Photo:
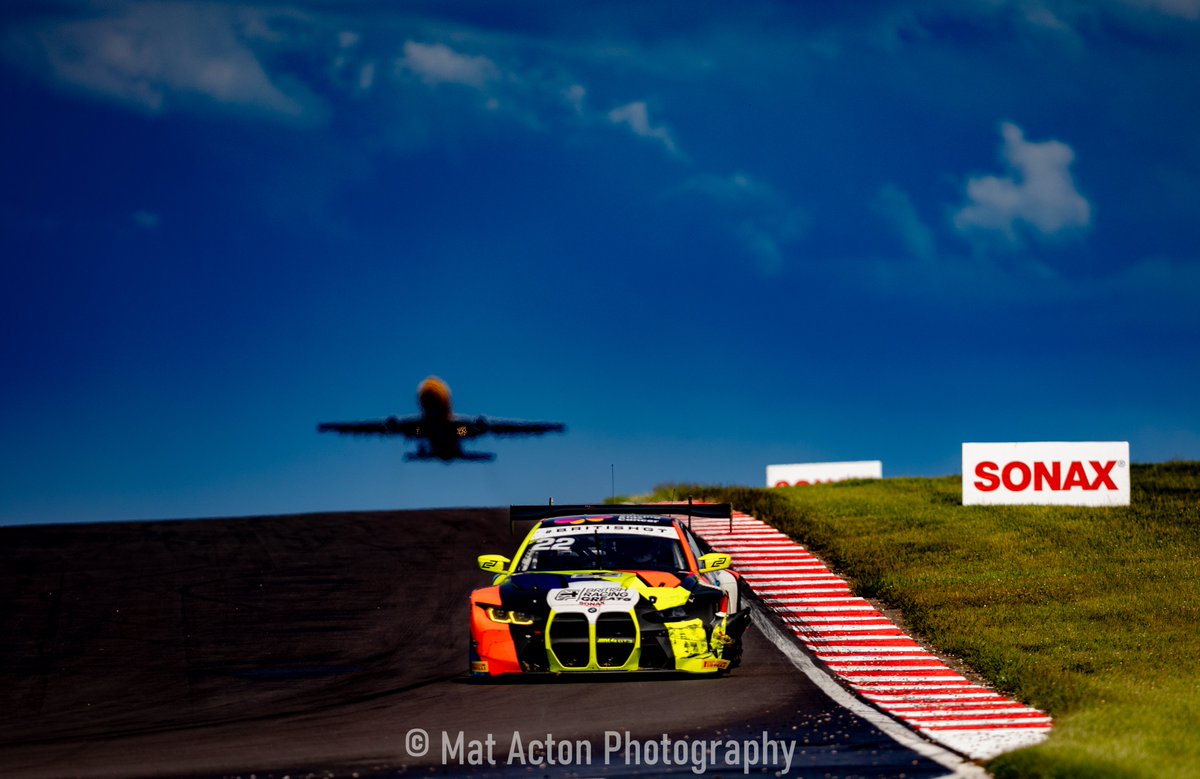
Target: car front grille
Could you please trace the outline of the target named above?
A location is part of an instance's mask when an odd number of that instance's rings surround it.
[[[599,615],[596,627],[596,650],[597,664],[606,668],[618,668],[624,666],[629,660],[636,646],[637,632],[632,613],[608,613]]]
[[[637,647],[638,631],[633,613],[610,613],[597,615],[593,642],[588,618],[581,614],[563,614],[559,613],[550,621],[548,628],[548,645],[555,658],[564,669],[578,670],[595,669],[619,669],[629,663]]]
[[[590,635],[588,619],[583,614],[558,614],[551,623],[548,636],[550,648],[562,666],[566,668],[587,668],[590,658]]]

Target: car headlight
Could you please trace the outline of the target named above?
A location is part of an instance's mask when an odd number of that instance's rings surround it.
[[[505,624],[528,625],[533,624],[534,617],[525,613],[517,611],[503,609],[498,607],[486,607],[486,611],[490,619],[495,622]]]

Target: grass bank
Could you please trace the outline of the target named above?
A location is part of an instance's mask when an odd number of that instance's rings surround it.
[[[809,547],[850,580],[855,592],[900,610],[909,627],[938,652],[958,659],[1001,691],[1053,714],[1056,727],[1047,743],[996,758],[987,767],[996,777],[1200,777],[1200,462],[1133,466],[1131,507],[1097,509],[1065,507],[962,507],[959,477],[848,482],[778,490],[673,486],[658,488],[656,500],[686,495],[724,501],[768,521]]]

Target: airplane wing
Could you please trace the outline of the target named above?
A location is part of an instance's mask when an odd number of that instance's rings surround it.
[[[332,432],[355,435],[403,435],[410,438],[420,437],[420,425],[422,420],[418,417],[403,419],[393,416],[383,420],[374,420],[355,422],[338,422],[322,423],[318,425],[318,432]]]
[[[527,435],[538,435],[554,432],[564,432],[566,428],[564,423],[550,422],[532,422],[516,420],[490,419],[482,417],[468,419],[460,417],[457,422],[468,430],[468,438],[488,434],[502,436]]]

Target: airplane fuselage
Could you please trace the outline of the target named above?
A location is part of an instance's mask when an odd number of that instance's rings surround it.
[[[429,376],[418,386],[418,401],[422,414],[419,430],[420,435],[424,440],[423,444],[418,450],[418,459],[436,458],[445,461],[464,459],[464,454],[461,443],[468,433],[467,429],[456,421],[453,413],[450,389],[444,381],[435,376]]]

